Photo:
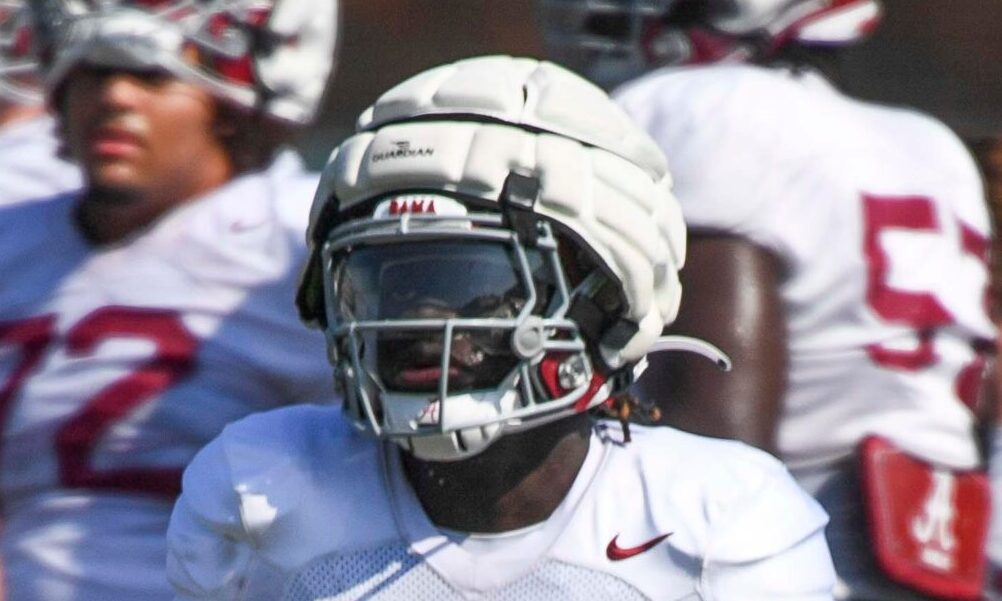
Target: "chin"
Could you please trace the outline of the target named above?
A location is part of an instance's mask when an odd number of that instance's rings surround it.
[[[133,183],[116,180],[109,180],[98,178],[90,178],[88,187],[91,193],[87,196],[90,201],[111,205],[137,204],[143,199],[143,188]]]
[[[118,195],[139,196],[144,188],[140,179],[135,169],[119,165],[98,166],[88,170],[87,178],[91,188]]]

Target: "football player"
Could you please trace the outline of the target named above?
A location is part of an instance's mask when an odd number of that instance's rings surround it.
[[[301,328],[289,295],[306,249],[301,239],[317,180],[283,144],[285,133],[311,120],[333,63],[337,4],[330,0],[221,1],[208,3],[176,2],[32,2],[39,11],[50,103],[58,113],[65,146],[84,171],[85,188],[79,193],[0,208],[0,486],[3,528],[0,544],[8,598],[59,601],[167,600],[173,597],[165,575],[165,532],[184,466],[228,422],[252,412],[298,402],[329,402],[333,399],[322,337]]]
[[[0,205],[25,200],[42,198],[78,188],[80,184],[79,170],[59,156],[53,121],[45,110],[37,61],[34,51],[32,20],[27,3],[22,0],[0,0]]]
[[[862,102],[842,93],[832,81],[840,49],[865,37],[882,17],[877,0],[541,0],[549,45],[562,57],[608,84],[662,66],[616,90],[617,100],[654,138],[669,158],[679,201],[690,227],[690,260],[682,278],[688,300],[673,328],[718,344],[734,359],[734,371],[720,376],[683,357],[657,355],[641,386],[645,397],[657,400],[668,422],[696,432],[741,439],[778,454],[831,515],[828,537],[840,582],[838,599],[976,599],[979,594],[988,499],[972,425],[985,352],[996,333],[983,304],[987,276],[985,258],[990,230],[981,183],[969,154],[948,127],[916,111]]]
[[[738,599],[755,601],[830,599],[834,578],[823,536],[825,516],[773,457],[737,443],[703,438],[666,428],[633,427],[629,443],[614,422],[595,421],[588,411],[622,396],[651,347],[678,347],[679,340],[658,340],[663,324],[675,318],[681,291],[676,274],[684,259],[685,227],[672,195],[664,155],[599,88],[554,64],[495,55],[432,68],[391,89],[360,117],[358,133],[334,151],[316,194],[308,237],[313,248],[297,296],[302,318],[325,331],[345,409],[293,407],[253,416],[230,426],[191,462],[170,524],[168,572],[180,599],[610,599]]]

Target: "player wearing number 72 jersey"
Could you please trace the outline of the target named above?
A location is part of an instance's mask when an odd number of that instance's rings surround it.
[[[291,128],[312,118],[331,67],[337,3],[290,0],[268,2],[156,3],[103,2],[89,10],[57,0],[31,4],[48,12],[36,23],[59,27],[45,33],[49,101],[61,117],[64,141],[86,176],[83,192],[0,208],[0,491],[3,529],[0,542],[8,599],[58,601],[168,601],[172,596],[165,574],[167,524],[185,464],[228,423],[256,411],[299,402],[330,402],[334,395],[321,337],[300,327],[290,294],[306,249],[301,239],[316,181],[282,143]]]
[[[542,0],[548,8],[588,13],[577,32],[551,31],[550,42],[595,53],[586,68],[606,76],[630,66],[663,66],[620,87],[615,94],[622,106],[651,134],[668,156],[678,198],[690,230],[690,253],[681,277],[687,300],[673,329],[718,343],[734,360],[734,372],[722,375],[689,358],[655,355],[640,385],[659,402],[671,424],[706,434],[735,437],[777,453],[832,516],[827,534],[842,585],[835,597],[877,601],[937,597],[974,600],[978,595],[987,505],[983,475],[967,472],[979,464],[972,411],[984,363],[981,354],[996,333],[983,307],[989,223],[977,168],[955,135],[942,124],[918,112],[859,101],[840,92],[824,74],[840,47],[862,38],[879,21],[880,5],[875,0],[755,1],[694,0],[606,3],[583,0]],[[636,23],[634,44],[603,37],[612,22]]]

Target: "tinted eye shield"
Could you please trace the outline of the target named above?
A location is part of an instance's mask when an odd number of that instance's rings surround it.
[[[332,271],[335,281],[339,318],[360,320],[417,318],[423,315],[443,317],[483,317],[503,314],[512,318],[525,303],[525,292],[508,247],[491,242],[475,241],[462,242],[430,240],[416,243],[409,241],[387,244],[359,246],[346,253],[337,253]]]
[[[328,323],[335,324],[335,334],[344,334],[343,329],[357,323],[378,328],[382,320],[392,320],[392,327],[400,329],[420,329],[441,324],[450,317],[421,318],[418,309],[421,296],[437,296],[456,317],[464,317],[464,326],[468,328],[510,326],[512,318],[521,321],[528,317],[537,302],[537,291],[532,282],[529,260],[513,231],[501,229],[500,216],[476,215],[449,217],[430,215],[407,215],[371,219],[362,224],[349,223],[333,229],[322,249],[325,297],[336,301],[325,303]],[[333,274],[343,273],[343,267],[352,263],[352,253],[378,255],[382,252],[375,249],[386,249],[383,257],[377,257],[370,268],[354,272],[368,279],[363,290],[343,288],[345,282],[337,282]],[[518,295],[519,313],[500,319],[491,317],[486,296],[501,296],[512,289],[514,283],[520,284]],[[352,310],[345,300],[365,301]],[[467,277],[467,286],[455,286],[463,281],[461,276]],[[381,291],[382,283],[395,289]],[[453,273],[461,268],[467,273]],[[469,273],[474,269],[484,270],[477,273]],[[381,260],[392,257],[394,261]]]

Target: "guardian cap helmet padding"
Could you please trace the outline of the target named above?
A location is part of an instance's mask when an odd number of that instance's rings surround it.
[[[228,101],[287,122],[306,123],[313,119],[333,67],[338,31],[338,0],[38,0],[37,7],[48,62],[47,84],[55,90],[71,70],[82,63],[103,67],[141,70],[162,69],[195,84]]]
[[[324,328],[349,415],[361,429],[399,442],[417,456],[429,460],[454,460],[478,453],[504,432],[527,428],[594,407],[633,380],[633,371],[676,314],[681,294],[677,273],[684,260],[685,227],[672,194],[665,159],[656,146],[599,88],[558,66],[529,59],[485,56],[428,70],[389,90],[359,118],[358,132],[333,152],[315,198],[308,237],[311,253],[297,300],[304,321]]]

